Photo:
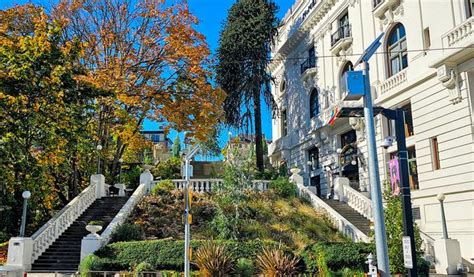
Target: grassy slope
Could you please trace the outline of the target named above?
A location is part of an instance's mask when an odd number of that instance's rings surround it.
[[[307,203],[298,198],[286,199],[279,197],[272,192],[247,194],[247,199],[239,208],[239,222],[231,227],[238,229],[238,240],[268,239],[283,243],[298,252],[308,245],[317,242],[325,242],[346,241],[325,219],[322,215],[317,212]],[[131,217],[130,221],[143,227],[147,237],[155,239],[166,238],[183,239],[183,227],[181,219],[183,211],[182,193],[174,191],[171,195],[159,196],[149,196],[140,204]],[[216,196],[205,194],[194,194],[192,210],[193,216],[193,223],[191,231],[193,239],[225,238],[220,235],[212,222],[216,213]],[[233,211],[233,207],[223,206],[226,215],[230,215]]]

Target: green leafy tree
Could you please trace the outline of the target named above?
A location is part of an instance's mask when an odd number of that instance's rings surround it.
[[[390,262],[390,271],[393,273],[405,273],[406,269],[404,265],[402,238],[403,238],[403,212],[401,196],[397,195],[391,195],[393,194],[388,192],[383,195],[386,203],[386,208],[384,209],[385,215],[385,220],[387,239],[389,260]],[[417,264],[419,273],[427,275],[428,267],[422,257],[421,240],[419,227],[415,224],[414,226],[415,240],[415,245],[417,256]]]
[[[92,100],[99,93],[76,79],[84,73],[78,61],[82,55],[83,45],[74,38],[68,41],[62,40],[65,21],[53,20],[39,7],[29,4],[0,11],[0,167],[1,185],[5,186],[8,195],[1,200],[11,208],[8,222],[2,220],[0,229],[16,230],[21,216],[22,190],[31,190],[30,210],[39,211],[28,217],[31,226],[26,230],[34,229],[40,223],[49,217],[52,212],[66,203],[85,186],[89,175],[92,171],[93,147],[90,136]]]
[[[172,151],[173,157],[179,158],[180,157],[181,149],[181,145],[179,136],[177,135],[173,143]]]
[[[238,0],[229,10],[227,19],[220,35],[219,46],[217,51],[218,63],[216,70],[217,76],[217,82],[228,95],[224,103],[225,121],[228,125],[240,128],[252,120],[252,113],[255,129],[255,141],[262,142],[261,103],[262,96],[267,105],[274,107],[270,86],[272,79],[266,69],[269,62],[268,58],[271,44],[277,31],[278,21],[276,16],[277,6],[272,0]],[[256,166],[261,173],[264,169],[263,148],[262,143],[256,143]]]

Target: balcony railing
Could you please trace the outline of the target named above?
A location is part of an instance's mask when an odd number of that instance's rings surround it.
[[[342,39],[351,37],[352,36],[351,32],[351,28],[350,24],[345,24],[341,26],[331,35],[331,47],[335,45],[336,43]]]
[[[317,67],[316,66],[316,57],[312,56],[310,57],[308,57],[301,65],[301,74],[302,74],[308,69]]]
[[[381,3],[385,1],[383,0],[373,0],[373,8],[375,8],[381,4]]]

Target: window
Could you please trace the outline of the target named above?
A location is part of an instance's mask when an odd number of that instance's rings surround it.
[[[316,66],[316,55],[314,46],[308,50],[308,56],[307,58],[301,65],[300,73],[302,74],[308,69],[317,67]]]
[[[310,96],[310,118],[316,117],[319,113],[319,105],[318,96],[318,92],[316,88],[314,88],[311,93]]]
[[[344,66],[341,73],[339,83],[340,94],[340,98],[341,100],[343,96],[347,89],[346,84],[346,80],[345,76],[346,72],[354,70],[353,69],[353,65],[349,60]]]
[[[405,128],[405,136],[408,137],[413,136],[414,134],[413,118],[412,114],[411,103],[409,103],[401,107],[405,112],[405,120],[404,124]],[[388,121],[388,136],[390,136],[395,137],[396,135],[395,121],[389,120]]]
[[[424,49],[429,49],[431,45],[430,35],[430,31],[428,26],[427,28],[424,29],[423,36]]]
[[[319,150],[316,146],[308,151],[308,160],[309,170],[312,171],[319,169]]]
[[[437,137],[435,137],[431,139],[431,150],[432,160],[433,170],[438,170],[441,168],[440,163],[439,150],[438,141]]]
[[[411,147],[407,149],[408,155],[409,178],[410,189],[413,190],[418,190],[419,188],[418,176],[417,171],[416,154],[415,147]]]
[[[474,4],[474,0],[466,0],[464,1],[465,5],[466,15],[466,19],[471,17],[472,15],[473,17]]]
[[[341,134],[341,149],[345,147],[343,146],[349,145],[357,141],[356,131],[354,129],[343,134]]]
[[[283,110],[281,114],[281,125],[282,131],[281,129],[282,136],[287,136],[288,134],[287,117],[287,111],[285,110]]]
[[[404,69],[408,67],[407,50],[406,35],[404,26],[402,24],[398,24],[393,29],[388,37],[387,46],[387,51],[389,64],[389,68],[388,72],[389,77],[394,75]]]
[[[337,23],[338,23],[337,29],[331,36],[331,46],[333,46],[339,41],[344,38],[352,37],[351,36],[351,32],[348,13],[347,12],[339,18]]]

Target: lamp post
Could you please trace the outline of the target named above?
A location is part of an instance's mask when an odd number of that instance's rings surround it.
[[[119,160],[119,182],[122,183],[121,175],[122,169],[123,160],[121,157]]]
[[[97,151],[98,164],[97,167],[97,174],[101,174],[100,165],[100,152],[102,149],[102,145],[98,144],[96,147]]]
[[[445,214],[444,205],[445,195],[442,193],[441,193],[437,195],[437,199],[438,199],[440,203],[441,213],[441,220],[443,232],[443,236],[442,239],[448,239],[448,234],[446,221]]]
[[[190,277],[190,254],[191,250],[190,245],[190,222],[192,221],[192,217],[190,211],[191,206],[190,191],[190,163],[191,159],[195,156],[200,149],[200,145],[196,145],[184,158],[185,162],[185,184],[184,193],[185,209],[184,213],[185,235],[184,264],[184,273],[185,277]]]
[[[27,202],[31,195],[30,191],[24,191],[22,194],[23,199],[24,199],[23,203],[23,207],[21,223],[20,230],[20,237],[24,237],[25,235],[26,224],[27,208]]]

